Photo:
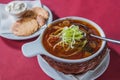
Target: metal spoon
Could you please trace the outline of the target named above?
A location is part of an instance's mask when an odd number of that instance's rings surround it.
[[[119,44],[120,44],[120,40],[114,40],[109,38],[103,37],[98,36],[93,34],[90,34],[90,36],[103,40],[114,43]],[[86,25],[77,23],[78,24],[74,24],[79,26],[82,27],[87,31],[89,30],[87,26]],[[86,36],[85,34],[84,36]]]
[[[120,44],[120,41],[118,40],[114,40],[109,38],[97,36],[92,34],[90,34],[90,36],[103,40],[114,43],[119,44]]]

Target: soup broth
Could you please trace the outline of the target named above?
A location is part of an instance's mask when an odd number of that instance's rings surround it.
[[[90,24],[86,22],[78,20],[70,19],[66,19],[64,20],[58,21],[48,26],[48,27],[45,31],[45,32],[43,36],[43,40],[42,41],[43,45],[48,52],[53,55],[61,58],[68,59],[79,59],[83,58],[88,57],[97,52],[101,45],[102,41],[93,37],[90,36],[90,34],[94,34],[100,36],[100,35],[96,28]]]

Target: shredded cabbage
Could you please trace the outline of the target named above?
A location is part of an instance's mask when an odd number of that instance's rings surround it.
[[[79,26],[73,25],[69,26],[71,27],[64,27],[61,33],[61,37],[62,39],[63,45],[66,44],[70,46],[68,47],[74,48],[74,46],[72,45],[74,45],[76,41],[78,41],[83,38],[85,33],[79,29]]]

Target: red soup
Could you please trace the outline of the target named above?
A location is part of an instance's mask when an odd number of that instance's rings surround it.
[[[84,58],[90,56],[96,52],[100,48],[101,44],[102,41],[98,39],[91,37],[90,34],[94,34],[100,36],[99,32],[93,27],[95,26],[93,26],[88,23],[83,21],[70,19],[65,19],[67,20],[62,20],[54,23],[48,26],[48,27],[45,31],[44,36],[43,34],[43,39],[42,41],[45,48],[49,53],[55,56],[66,59],[79,59]]]

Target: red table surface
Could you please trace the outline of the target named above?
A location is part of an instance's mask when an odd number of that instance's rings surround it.
[[[103,28],[107,37],[120,40],[120,0],[41,0],[44,5],[48,6],[51,10],[53,14],[54,19],[55,19],[67,16],[79,16],[87,18],[94,21],[95,22]],[[0,37],[0,80],[53,80],[53,79],[47,76],[41,69],[38,64],[37,59],[36,57],[30,58],[28,58],[24,57],[21,51],[21,46],[25,43],[36,39],[36,38],[28,40],[22,41],[18,41],[10,40]],[[109,43],[109,48],[111,49],[110,56],[110,63],[108,68],[102,76],[95,80],[120,80],[120,45]],[[6,3],[10,1],[11,0],[0,0],[0,3]]]

